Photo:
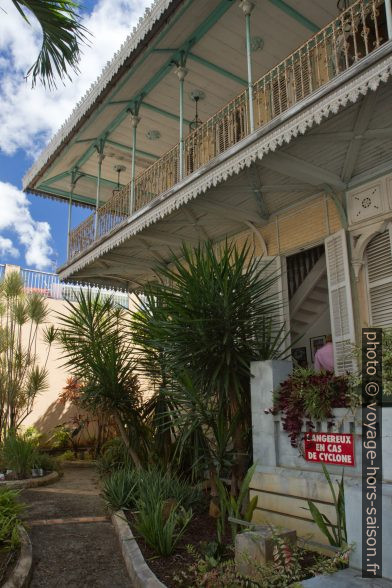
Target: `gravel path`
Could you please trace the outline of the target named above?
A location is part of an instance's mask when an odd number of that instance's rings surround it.
[[[62,478],[51,486],[23,491],[21,498],[28,506],[26,517],[29,532],[33,545],[34,567],[31,588],[128,588],[132,586],[123,561],[116,535],[109,519],[102,500],[99,496],[98,477],[94,468],[77,468],[67,467]]]

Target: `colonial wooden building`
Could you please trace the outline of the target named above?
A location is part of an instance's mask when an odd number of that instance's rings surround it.
[[[392,258],[391,253],[392,197],[392,0],[241,0],[156,0],[25,177],[24,190],[69,203],[68,261],[58,270],[62,278],[131,289],[148,279],[157,260],[168,260],[184,241],[190,244],[208,239],[218,242],[227,237],[252,240],[257,256],[274,258],[282,273],[281,291],[286,303],[286,319],[297,342],[295,346],[303,361],[311,366],[315,349],[326,334],[332,333],[337,374],[351,368],[353,359],[350,350],[363,325],[392,326]],[[79,227],[72,224],[73,205],[91,207],[91,214]]]

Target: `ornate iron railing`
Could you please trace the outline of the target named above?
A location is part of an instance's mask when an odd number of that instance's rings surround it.
[[[324,28],[315,34],[305,43],[262,77],[253,86],[253,104],[255,128],[260,128],[308,96],[375,50],[388,39],[384,0],[358,0]],[[179,181],[179,145],[176,145],[135,179],[134,209],[130,211],[130,184],[117,193],[98,210],[98,234],[94,235],[95,212],[71,233],[69,259],[84,250],[98,238],[108,234],[133,214],[159,195],[171,188]],[[184,142],[184,175],[189,175],[250,134],[249,119],[249,95],[245,90],[187,136]]]

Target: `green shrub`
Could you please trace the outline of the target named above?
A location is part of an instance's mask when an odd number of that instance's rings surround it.
[[[0,489],[0,550],[13,550],[17,548],[20,542],[19,531],[20,519],[20,515],[25,508],[23,504],[18,501],[19,491]]]
[[[41,440],[43,436],[34,426],[33,426],[26,428],[23,432],[22,437],[25,441],[29,441],[30,442],[37,448],[40,444]]]
[[[187,509],[201,501],[202,495],[200,490],[193,487],[184,480],[175,476],[156,467],[153,467],[147,470],[143,470],[139,472],[139,496],[145,500],[150,501],[151,507],[156,504],[161,500],[173,499],[177,503]]]
[[[58,469],[59,466],[56,460],[51,456],[46,453],[39,452],[35,455],[33,463],[33,467],[38,469],[40,468],[46,471],[50,472]]]
[[[149,501],[141,500],[138,503],[138,511],[136,517],[136,529],[142,536],[148,545],[158,554],[164,556],[169,556],[184,533],[192,517],[192,510],[187,511],[181,506],[174,507],[170,512],[166,520],[164,514],[165,503],[162,500],[156,503],[152,509]]]
[[[67,450],[59,456],[59,458],[60,462],[65,461],[71,461],[75,459],[75,456],[73,451],[69,450]]]
[[[16,472],[18,478],[25,478],[30,476],[32,467],[37,454],[37,451],[34,443],[14,434],[10,434],[6,439],[4,443],[2,452],[3,456],[3,460],[7,468]]]
[[[137,470],[131,467],[127,467],[113,472],[104,478],[103,487],[103,496],[105,501],[112,509],[117,510],[121,508],[128,509],[134,506],[141,500],[152,510],[156,508],[156,505],[169,499],[173,501],[176,505],[181,506],[186,510],[200,502],[202,497],[200,490],[194,488],[184,481],[174,476],[167,472],[163,473],[159,468],[151,468],[147,470]]]
[[[133,466],[133,462],[129,455],[128,451],[121,439],[115,438],[106,442],[102,448],[101,454],[97,461],[97,465],[100,475],[103,476],[110,474],[116,470],[127,469]]]
[[[106,504],[112,509],[116,511],[120,509],[128,509],[135,505],[136,502],[138,482],[137,471],[133,469],[127,469],[119,470],[114,472],[109,476],[105,478],[103,485],[103,497]]]

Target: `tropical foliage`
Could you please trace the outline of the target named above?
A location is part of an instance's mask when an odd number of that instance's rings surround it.
[[[297,448],[300,441],[302,428],[305,422],[310,427],[314,426],[315,421],[333,420],[333,408],[355,406],[358,401],[356,387],[349,375],[336,376],[331,372],[316,372],[309,368],[296,367],[293,372],[280,386],[275,392],[274,399],[274,404],[270,412],[273,414],[282,413],[282,420],[283,428],[288,434],[292,446]]]
[[[19,527],[21,523],[20,516],[25,507],[18,499],[19,492],[14,490],[8,490],[2,487],[0,490],[0,551],[4,551],[13,550],[18,547],[20,542]]]
[[[207,242],[193,250],[184,245],[178,257],[174,258],[170,267],[163,265],[157,268],[155,281],[146,285],[131,326],[143,359],[139,364],[148,377],[152,371],[158,384],[150,404],[154,409],[154,422],[170,435],[175,444],[175,453],[180,463],[188,460],[194,474],[208,467],[213,487],[218,474],[229,471],[232,479],[232,493],[237,494],[250,462],[250,363],[254,360],[277,358],[284,355],[284,327],[280,319],[281,311],[274,289],[278,276],[268,264],[261,264],[252,256],[250,247],[246,245],[240,250],[227,243],[218,248]]]
[[[80,383],[80,400],[83,406],[94,411],[99,411],[112,417],[135,465],[141,467],[144,448],[141,441],[144,437],[144,425],[141,419],[141,397],[136,372],[136,363],[124,309],[113,304],[110,298],[105,299],[92,293],[80,291],[77,297],[77,302],[68,302],[68,312],[59,315],[60,328],[58,338],[64,350],[64,362],[72,374]]]
[[[46,367],[51,347],[54,341],[56,333],[52,325],[44,326],[47,320],[48,312],[45,300],[39,293],[25,293],[24,284],[18,272],[11,272],[0,282],[0,441],[5,439],[10,432],[19,428],[27,416],[31,413],[34,401],[38,394],[47,389],[47,371]],[[42,342],[46,348],[46,358],[43,365],[39,364],[37,353],[40,332],[42,332]]]
[[[344,470],[343,472],[340,481],[337,481],[337,490],[335,489],[329,473],[325,465],[322,463],[323,472],[330,489],[336,516],[336,524],[332,523],[325,514],[320,511],[313,501],[307,500],[308,504],[309,510],[316,524],[328,540],[330,545],[341,548],[347,548],[347,534],[345,508],[344,477]]]
[[[70,70],[78,74],[78,64],[81,52],[79,46],[87,41],[88,30],[81,24],[78,12],[79,3],[68,0],[11,0],[24,20],[30,25],[31,14],[37,20],[42,30],[42,43],[40,51],[36,60],[25,76],[31,75],[33,88],[37,81],[50,88],[56,87],[56,78],[63,80],[70,77]]]

